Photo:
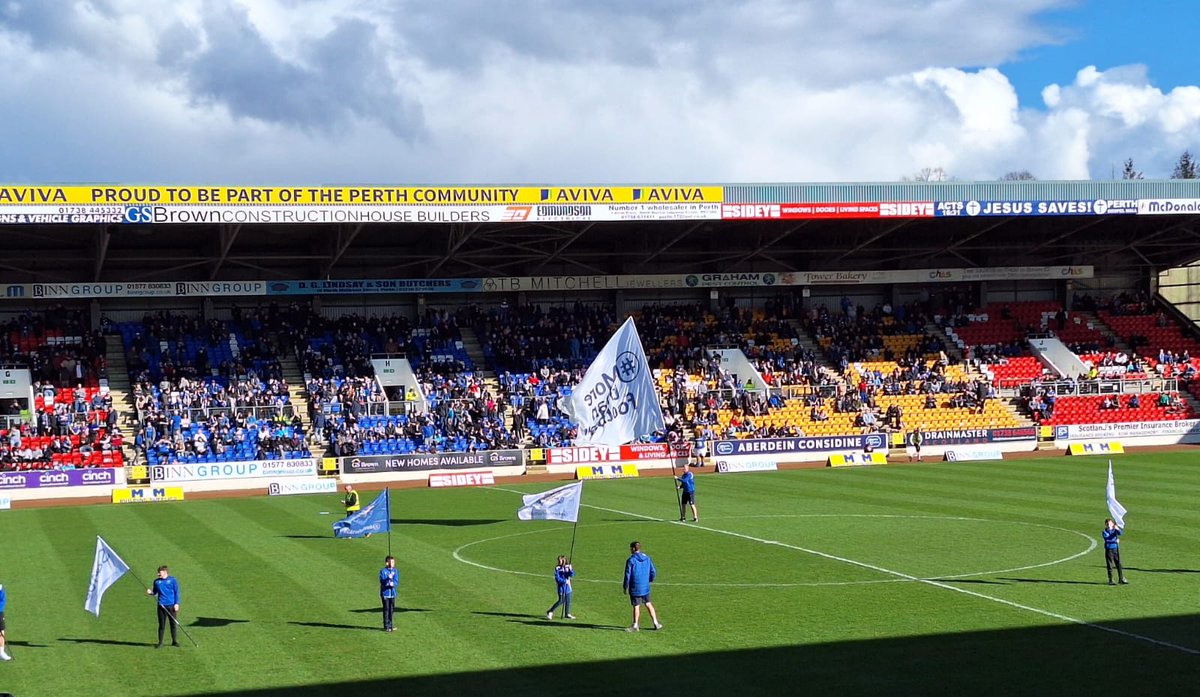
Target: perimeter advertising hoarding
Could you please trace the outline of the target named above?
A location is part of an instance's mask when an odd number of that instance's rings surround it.
[[[524,463],[524,450],[501,450],[470,453],[444,453],[397,455],[370,455],[347,457],[341,459],[342,472],[346,474],[367,474],[409,472],[442,469],[471,469],[520,466]]]
[[[137,503],[149,503],[173,501],[183,501],[185,497],[183,487],[137,487],[112,490],[112,503],[116,504]]]
[[[159,482],[221,481],[273,477],[313,477],[317,475],[315,458],[298,458],[297,459],[231,462],[197,463],[176,463],[164,465],[154,465],[149,468],[152,482]]]
[[[785,455],[791,453],[860,451],[868,444],[873,449],[883,449],[887,447],[887,437],[883,434],[787,438],[779,439],[756,439],[725,441],[715,441],[714,454],[719,457],[749,455]]]
[[[952,429],[924,431],[923,446],[930,446],[993,444],[1007,442],[1030,441],[1037,440],[1037,427],[1033,426],[998,429]]]
[[[111,468],[82,468],[69,470],[53,470],[0,472],[0,490],[42,488],[51,488],[112,485],[116,483],[115,471]]]

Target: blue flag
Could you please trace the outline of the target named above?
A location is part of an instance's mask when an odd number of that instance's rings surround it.
[[[100,613],[101,600],[106,590],[129,570],[128,566],[104,540],[98,536],[88,592],[85,602],[85,609],[98,617]]]
[[[517,515],[520,520],[561,520],[571,522],[577,522],[581,502],[582,482],[576,482],[541,493],[523,496],[523,506],[518,510]]]
[[[389,490],[385,489],[373,502],[354,514],[344,519],[333,523],[333,532],[335,537],[342,538],[352,538],[363,537],[369,534],[381,533],[390,531],[390,511]]]

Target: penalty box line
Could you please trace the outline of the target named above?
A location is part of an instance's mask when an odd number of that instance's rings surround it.
[[[586,504],[580,504],[589,508],[656,522],[663,522],[725,535],[769,545],[779,546],[826,559],[873,571],[882,574],[947,590],[1069,623],[1080,625],[1127,638],[1144,642],[1192,655],[1200,655],[1200,650],[1160,640],[1150,637],[1091,622],[973,591],[931,579],[921,578],[868,563],[774,540],[769,540],[740,533],[702,525],[696,523],[686,524],[631,512]]]

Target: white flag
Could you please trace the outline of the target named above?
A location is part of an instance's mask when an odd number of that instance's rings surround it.
[[[103,594],[107,589],[129,570],[128,566],[104,540],[98,536],[96,546],[95,555],[87,597],[85,601],[85,609],[98,617],[100,613],[100,607]]]
[[[577,482],[541,493],[523,496],[523,506],[518,510],[517,515],[520,520],[561,520],[571,522],[577,522],[581,500],[583,482]]]
[[[1111,460],[1109,461],[1108,476],[1106,490],[1106,498],[1107,506],[1110,516],[1118,528],[1124,529],[1124,517],[1127,511],[1119,502],[1116,497],[1115,488]]]
[[[579,429],[575,444],[623,445],[666,428],[651,373],[632,317],[630,317],[602,349],[571,394],[560,402],[562,408]]]

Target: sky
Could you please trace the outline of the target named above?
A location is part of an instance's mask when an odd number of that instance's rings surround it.
[[[960,180],[990,180],[1025,169],[1041,180],[1118,178],[1126,157],[1148,178],[1166,178],[1183,150],[1200,151],[1200,65],[1192,29],[1200,24],[1200,2],[1103,0],[557,0],[92,0],[88,1],[0,0],[0,105],[7,134],[0,142],[0,183],[309,184],[532,184],[895,181],[932,167]]]

